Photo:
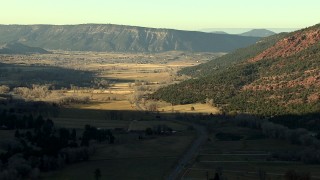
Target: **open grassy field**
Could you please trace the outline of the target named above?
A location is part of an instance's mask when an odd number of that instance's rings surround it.
[[[179,105],[173,105],[173,106],[168,103],[158,102],[153,102],[157,104],[157,111],[164,113],[193,113],[198,114],[196,113],[207,114],[216,114],[220,112],[218,108],[213,107],[206,104],[197,103],[193,104]],[[96,100],[98,101],[90,101],[89,103],[85,104],[76,104],[71,106],[72,108],[87,109],[108,110],[118,110],[133,111],[140,110],[136,106],[136,104],[131,104],[129,100],[111,100],[102,101]],[[145,105],[140,104],[140,106],[146,109]],[[105,95],[105,97],[110,97],[107,95]]]
[[[112,145],[106,144],[97,144],[96,153],[86,162],[69,165],[58,171],[42,174],[42,179],[94,179],[94,169],[99,168],[102,173],[102,179],[164,179],[174,166],[177,161],[191,143],[195,137],[195,132],[192,130],[188,130],[188,126],[180,123],[168,120],[172,117],[167,115],[157,119],[156,113],[132,111],[112,111],[92,109],[65,108],[60,110],[59,115],[53,119],[55,123],[58,127],[76,128],[80,134],[82,128],[87,124],[104,129],[109,129],[120,128],[126,131],[138,131],[143,132],[147,128],[152,128],[159,125],[165,125],[173,129],[176,133],[172,135],[161,135],[139,140],[139,133],[115,133],[116,143]]]
[[[60,180],[85,180],[94,179],[94,172],[98,167],[101,171],[101,180],[108,180],[115,179],[113,180],[122,179],[137,179],[141,180],[158,179],[163,179],[166,174],[170,169],[172,165],[176,160],[176,158],[165,157],[157,158],[149,157],[151,158],[136,158],[103,160],[91,161],[77,164],[66,167],[61,172],[51,173],[43,176],[44,179],[53,180],[59,179]]]
[[[193,165],[187,169],[182,179],[191,179],[195,180],[206,179],[208,173],[209,177],[213,178],[216,172],[222,172],[223,177],[230,179],[259,179],[259,172],[265,172],[267,179],[284,179],[284,174],[289,170],[294,170],[301,173],[310,173],[312,179],[320,179],[319,165],[308,165],[301,162],[296,162],[280,161],[272,159],[271,154],[273,152],[285,151],[293,149],[298,149],[303,147],[291,144],[283,140],[277,140],[264,137],[260,131],[247,128],[243,128],[226,124],[222,125],[218,125],[214,126],[210,134],[208,142],[202,147]]]
[[[135,106],[131,104],[130,103],[128,100],[118,100],[120,101],[103,102],[91,102],[87,104],[77,104],[72,106],[73,108],[88,109],[106,110],[136,110]]]
[[[101,110],[93,109],[62,108],[57,116],[52,118],[56,125],[63,127],[74,128],[83,128],[87,124],[106,129],[123,128],[130,130],[144,130],[149,127],[151,128],[157,125],[166,125],[176,131],[183,131],[187,130],[187,125],[174,121],[170,121],[175,117],[169,114],[162,114],[146,112],[132,111]]]
[[[193,139],[193,135],[192,132],[186,132],[171,136],[160,137],[137,141],[133,141],[122,144],[108,145],[102,145],[98,146],[97,153],[93,156],[92,156],[88,162],[80,163],[68,166],[60,171],[42,174],[44,179],[56,179],[85,180],[94,178],[94,170],[97,168],[101,169],[102,179],[164,179],[167,174],[175,164],[180,156],[190,144]]]
[[[0,84],[7,84],[21,86],[19,81],[23,81],[22,85],[25,86],[38,83],[52,85],[54,90],[59,92],[47,97],[40,98],[37,100],[50,101],[56,101],[62,97],[86,97],[90,98],[89,103],[83,104],[73,104],[71,107],[82,109],[119,110],[142,110],[134,106],[138,103],[143,104],[140,99],[147,94],[151,93],[161,87],[187,79],[189,77],[178,76],[176,72],[182,68],[197,65],[218,57],[222,55],[221,53],[207,53],[171,52],[150,54],[140,53],[81,52],[55,51],[51,54],[19,55],[9,55],[0,57],[1,68],[5,70],[5,78],[0,79]],[[158,111],[173,112],[210,113],[215,113],[219,110],[200,104],[170,107],[172,105],[159,106]],[[132,104],[132,97],[137,97],[137,93],[140,97]],[[100,81],[107,82],[107,85],[96,85]],[[195,110],[190,110],[192,105]],[[38,80],[41,76],[43,81]],[[58,90],[63,87],[63,91]],[[72,72],[71,76],[68,71]],[[50,74],[45,73],[50,72]]]
[[[41,174],[42,179],[94,179],[94,169],[101,168],[102,179],[164,179],[175,165],[180,157],[188,148],[196,135],[195,131],[189,129],[187,125],[173,121],[174,115],[168,114],[174,112],[185,113],[218,113],[217,109],[204,104],[196,104],[173,107],[169,104],[160,102],[156,112],[145,111],[147,108],[145,100],[146,95],[161,87],[174,83],[178,83],[188,77],[177,76],[176,72],[184,67],[200,64],[221,55],[212,53],[196,53],[172,52],[151,54],[137,53],[120,53],[74,52],[56,51],[52,54],[38,55],[1,56],[0,61],[5,73],[0,84],[7,84],[13,87],[21,86],[20,81],[24,82],[23,86],[29,87],[33,84],[47,84],[50,90],[49,95],[36,99],[42,101],[55,102],[61,98],[75,97],[89,99],[82,103],[71,103],[59,107],[59,111],[52,116],[48,114],[44,117],[52,119],[57,127],[75,128],[79,138],[83,130],[84,126],[88,124],[97,128],[114,130],[115,144],[97,144],[96,153],[86,162],[69,165],[60,170]],[[145,137],[145,128],[154,128],[160,125],[164,125],[174,130],[172,135],[154,135],[150,137]],[[14,131],[1,131],[0,134],[1,140],[8,139],[13,139]],[[47,72],[51,75],[39,82],[39,77],[47,77]],[[108,83],[102,85],[98,83],[103,81]],[[167,112],[161,115],[160,111]],[[67,76],[69,81],[64,81]],[[122,129],[118,132],[114,129]],[[141,133],[144,138],[140,139]],[[28,72],[28,76],[23,76]]]
[[[219,113],[219,109],[208,105],[199,103],[182,105],[173,105],[173,106],[167,103],[159,103],[159,107],[158,110],[162,112],[169,112],[169,113],[173,112],[186,113],[196,113],[211,114],[209,113],[215,114]]]

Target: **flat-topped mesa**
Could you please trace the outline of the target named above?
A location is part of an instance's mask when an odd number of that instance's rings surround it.
[[[230,52],[236,49],[248,46],[256,43],[261,38],[257,37],[246,37],[237,35],[208,33],[192,31],[187,31],[168,29],[161,29],[107,24],[84,24],[80,25],[0,25],[0,42],[20,42],[26,45],[31,46],[54,50],[88,51],[127,52],[155,52],[178,51],[205,52]]]
[[[288,57],[293,55],[317,43],[320,41],[320,29],[311,29],[313,30],[301,31],[300,31],[287,38],[282,39],[273,46],[267,49],[253,58],[252,58],[247,61],[251,62],[255,62],[259,61],[263,59],[271,59],[281,57]]]

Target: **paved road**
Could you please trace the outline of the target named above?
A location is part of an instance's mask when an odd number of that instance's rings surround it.
[[[174,180],[179,178],[179,174],[181,174],[182,173],[184,169],[186,164],[192,160],[192,158],[194,158],[199,150],[200,146],[206,142],[208,138],[208,134],[206,128],[203,126],[193,124],[194,129],[197,131],[198,135],[197,139],[195,139],[193,143],[190,147],[182,157],[174,169],[167,178],[167,180]]]

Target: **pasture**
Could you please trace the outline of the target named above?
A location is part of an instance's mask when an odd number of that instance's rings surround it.
[[[297,150],[303,146],[293,145],[283,140],[278,140],[266,138],[260,131],[247,128],[238,127],[228,123],[222,124],[216,124],[209,127],[211,128],[209,138],[205,145],[202,147],[193,164],[187,167],[182,179],[186,179],[199,180],[208,178],[213,178],[217,172],[227,179],[259,179],[264,173],[266,179],[283,179],[286,172],[293,170],[299,173],[309,173],[312,179],[320,179],[319,165],[313,165],[307,164],[297,161],[280,161],[272,158],[272,153],[281,151],[285,152],[293,149]]]
[[[101,169],[102,179],[162,179],[167,176],[181,156],[190,145],[196,135],[194,130],[189,129],[188,125],[173,120],[175,116],[169,113],[217,113],[218,110],[205,104],[196,104],[180,106],[172,106],[168,103],[156,102],[156,111],[147,111],[149,102],[145,97],[159,88],[173,83],[177,83],[189,77],[178,76],[177,71],[184,67],[200,64],[221,55],[212,53],[196,53],[172,52],[151,54],[137,53],[116,53],[56,51],[52,54],[40,55],[13,55],[0,57],[0,65],[1,73],[0,84],[8,85],[12,88],[21,86],[31,88],[33,84],[46,85],[44,95],[32,100],[37,100],[55,103],[64,98],[85,99],[79,103],[67,103],[59,107],[55,114],[44,114],[45,118],[51,118],[57,128],[63,127],[76,130],[79,139],[85,125],[89,124],[98,128],[112,130],[115,137],[115,144],[99,144],[94,142],[96,149],[95,154],[90,157],[89,161],[69,165],[60,170],[41,174],[41,179],[93,179],[95,168]],[[148,137],[145,132],[147,128],[154,129],[160,126],[165,126],[173,130],[174,134],[154,134]],[[1,141],[14,139],[14,131],[0,130]]]
[[[59,125],[71,128],[80,128],[80,124],[84,124],[89,123],[96,126],[96,127],[108,129],[121,128],[132,132],[133,133],[121,132],[119,133],[115,132],[116,144],[96,144],[96,153],[86,162],[69,165],[61,170],[42,174],[43,179],[93,179],[95,169],[98,168],[102,171],[102,179],[163,179],[170,171],[172,169],[179,158],[191,143],[195,136],[195,132],[191,130],[185,125],[165,120],[156,120],[152,119],[140,121],[114,120],[76,119],[58,119],[53,120]],[[172,135],[165,135],[146,137],[139,139],[140,135],[144,135],[145,128],[152,128],[158,125],[165,125],[178,132]]]

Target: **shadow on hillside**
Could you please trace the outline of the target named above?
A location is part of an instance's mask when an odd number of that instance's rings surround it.
[[[0,63],[0,84],[4,85],[15,86],[29,86],[33,84],[51,84],[57,88],[66,87],[70,87],[70,83],[77,86],[86,87],[90,86],[94,78],[94,73],[92,72],[76,70],[58,67],[40,66],[25,66],[21,65],[9,64]]]

